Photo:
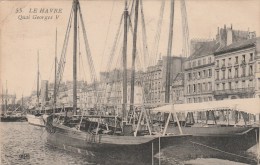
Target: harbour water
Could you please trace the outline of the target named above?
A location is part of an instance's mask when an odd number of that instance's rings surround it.
[[[26,122],[7,122],[5,123],[0,123],[0,138],[1,161],[1,165],[13,165],[17,164],[28,165],[47,165],[51,164],[60,165],[79,165],[92,164],[99,165],[108,164],[106,165],[115,164],[134,164],[127,161],[122,162],[114,159],[93,157],[95,156],[88,157],[75,153],[70,152],[58,149],[48,145],[46,141],[46,132],[44,128],[30,125]],[[170,147],[168,151],[163,151],[161,155],[161,164],[164,165],[190,164],[206,164],[210,164],[211,159],[188,161],[184,162],[177,159],[172,153]],[[158,164],[158,153],[154,159],[154,164]],[[221,164],[225,164],[225,160],[219,160]],[[227,165],[233,163],[229,160],[230,161],[226,161]],[[135,163],[144,165],[144,163],[139,162]],[[217,163],[218,159],[214,159],[214,162]]]

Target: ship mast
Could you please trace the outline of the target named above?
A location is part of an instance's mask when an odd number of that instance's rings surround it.
[[[56,105],[57,89],[56,91],[57,87],[57,29],[56,27],[56,32],[55,47],[55,64],[54,79],[54,106],[53,113],[55,113]]]
[[[73,114],[76,114],[77,108],[77,18],[78,4],[79,4],[78,0],[74,0],[73,3],[74,22],[74,28],[73,26],[74,32],[74,36],[73,41],[74,45],[73,46]]]
[[[38,49],[37,56],[37,106],[39,106],[39,51]]]
[[[8,95],[7,97],[8,93],[7,84],[7,79],[6,82],[6,87],[5,100],[5,115],[7,112],[7,103]]]
[[[123,120],[126,120],[126,114],[127,106],[126,108],[127,102],[127,23],[128,15],[127,0],[125,0],[125,4],[124,17],[124,30],[123,47],[123,105],[122,110]]]
[[[138,17],[138,12],[139,4],[139,0],[136,0],[135,12],[134,29],[133,38],[133,42],[132,59],[132,64],[131,81],[131,89],[130,106],[130,110],[134,110],[134,93],[135,77],[135,67],[136,51],[136,47],[137,37],[137,33]]]
[[[165,96],[165,103],[169,103],[170,99],[170,89],[171,75],[171,71],[170,73],[171,67],[171,60],[172,46],[173,30],[174,14],[174,0],[171,0],[171,9],[170,22],[169,31],[168,48],[167,52],[166,69],[166,79]]]

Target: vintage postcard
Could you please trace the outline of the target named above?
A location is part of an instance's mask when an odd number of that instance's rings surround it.
[[[57,165],[72,164],[98,164],[105,165],[116,164],[165,165],[190,164],[194,165],[237,164],[260,164],[260,158],[260,27],[260,0],[254,0],[52,0],[0,0],[0,125],[0,141],[1,165],[16,164],[53,164]]]

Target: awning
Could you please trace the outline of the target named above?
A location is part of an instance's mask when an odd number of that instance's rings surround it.
[[[235,99],[229,100],[213,101],[200,103],[196,103],[167,105],[159,107],[152,109],[152,111],[161,112],[167,112],[165,113],[172,112],[199,112],[213,110],[221,110],[225,109],[242,111],[247,113],[256,114],[260,114],[260,99],[258,98],[250,98],[246,99]]]

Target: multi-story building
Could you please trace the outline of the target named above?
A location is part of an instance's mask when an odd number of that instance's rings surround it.
[[[243,31],[237,30],[233,30],[232,24],[230,28],[225,27],[220,29],[218,27],[218,32],[216,36],[216,40],[209,41],[205,41],[195,40],[191,41],[191,55],[185,63],[185,85],[184,83],[185,88],[184,91],[187,103],[209,101],[219,99],[214,90],[218,90],[221,88],[218,86],[222,85],[222,89],[225,90],[227,84],[223,84],[220,79],[226,79],[229,75],[230,70],[227,69],[228,64],[228,60],[233,59],[230,57],[227,59],[219,60],[217,54],[218,54],[233,46],[230,45],[239,45],[244,42],[247,42],[247,40],[256,36],[255,32]]]
[[[166,56],[161,59],[158,60],[157,64],[153,66],[149,66],[143,76],[143,81],[145,97],[145,103],[157,104],[164,103],[165,101],[165,94],[166,74],[166,70],[167,58]],[[171,58],[170,56],[170,68],[171,72],[170,77],[170,84],[172,84],[173,80],[176,76],[178,73],[182,71],[182,66],[184,59],[184,58],[176,56],[172,56]]]
[[[218,49],[219,48],[219,44],[214,40],[203,40],[199,39],[201,40],[192,40],[191,45],[192,49],[191,50],[191,55],[186,61],[184,65],[185,66],[184,73],[184,90],[185,102],[187,103],[191,103],[211,101],[213,100],[214,78],[214,51]]]
[[[216,74],[215,79],[216,77],[215,84],[216,88],[214,93],[214,97],[218,100],[229,99],[258,97],[259,96],[260,76],[259,78],[260,68],[260,63],[259,44],[260,38],[258,37],[256,38],[248,39],[240,42],[232,43],[220,49],[214,53],[216,62],[215,69]]]

